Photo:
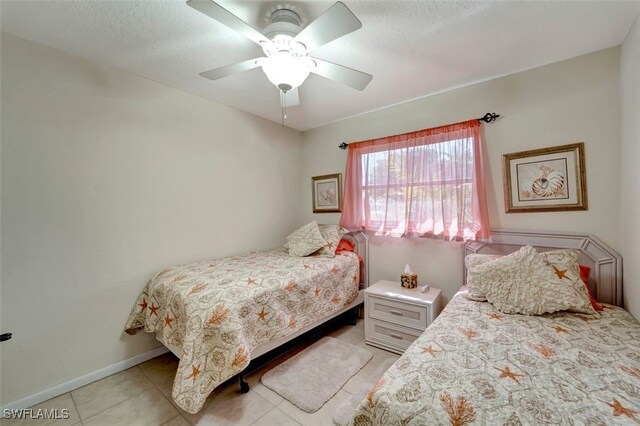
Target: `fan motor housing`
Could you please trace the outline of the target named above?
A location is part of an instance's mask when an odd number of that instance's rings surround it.
[[[293,11],[288,9],[280,9],[273,12],[270,17],[270,23],[264,30],[264,35],[272,40],[279,36],[288,36],[292,38],[296,36],[301,30],[301,19],[299,15]]]

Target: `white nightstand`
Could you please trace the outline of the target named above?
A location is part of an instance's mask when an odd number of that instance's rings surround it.
[[[411,344],[435,319],[441,310],[441,289],[431,288],[423,294],[419,287],[415,289],[407,289],[402,287],[399,282],[385,281],[379,281],[365,290],[365,339],[367,344],[402,354]]]

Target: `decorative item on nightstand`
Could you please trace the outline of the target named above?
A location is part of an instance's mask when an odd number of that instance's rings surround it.
[[[406,264],[403,275],[402,273],[401,276],[401,286],[409,289],[418,287],[417,286],[417,274],[414,274],[408,264]]]
[[[441,309],[441,289],[425,286],[410,289],[402,287],[399,282],[385,281],[379,281],[365,290],[365,339],[367,344],[402,354],[411,344],[434,321]]]

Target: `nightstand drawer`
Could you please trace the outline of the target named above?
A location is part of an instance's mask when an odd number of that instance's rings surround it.
[[[399,349],[403,351],[405,350],[421,335],[422,331],[407,327],[375,319],[369,319],[366,324],[366,339],[368,340],[377,341]]]
[[[366,314],[370,317],[392,322],[399,324],[417,328],[423,331],[427,326],[427,307],[415,305],[379,297],[372,295],[368,295],[368,311]]]

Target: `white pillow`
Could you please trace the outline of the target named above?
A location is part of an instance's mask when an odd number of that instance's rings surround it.
[[[468,291],[466,297],[471,300],[478,301],[486,301],[486,297],[478,287],[474,279],[474,274],[469,273],[470,269],[476,266],[478,266],[503,257],[499,255],[477,254],[473,254],[470,254],[465,257],[465,266],[467,271],[466,280],[467,289]]]
[[[326,242],[326,245],[315,253],[313,254],[316,255],[326,257],[335,257],[335,251],[340,241],[344,235],[348,233],[348,230],[339,225],[318,225],[319,230],[323,238]]]
[[[298,229],[288,236],[286,238],[289,255],[302,257],[310,255],[326,245],[327,243],[323,238],[320,232],[316,220],[309,223]]]
[[[537,315],[559,311],[569,311],[597,315],[591,304],[587,291],[579,276],[575,279],[559,271],[531,246],[524,246],[518,251],[502,258],[471,268],[470,272],[474,275],[474,280],[489,302],[499,310],[505,313],[518,313],[528,315]]]

